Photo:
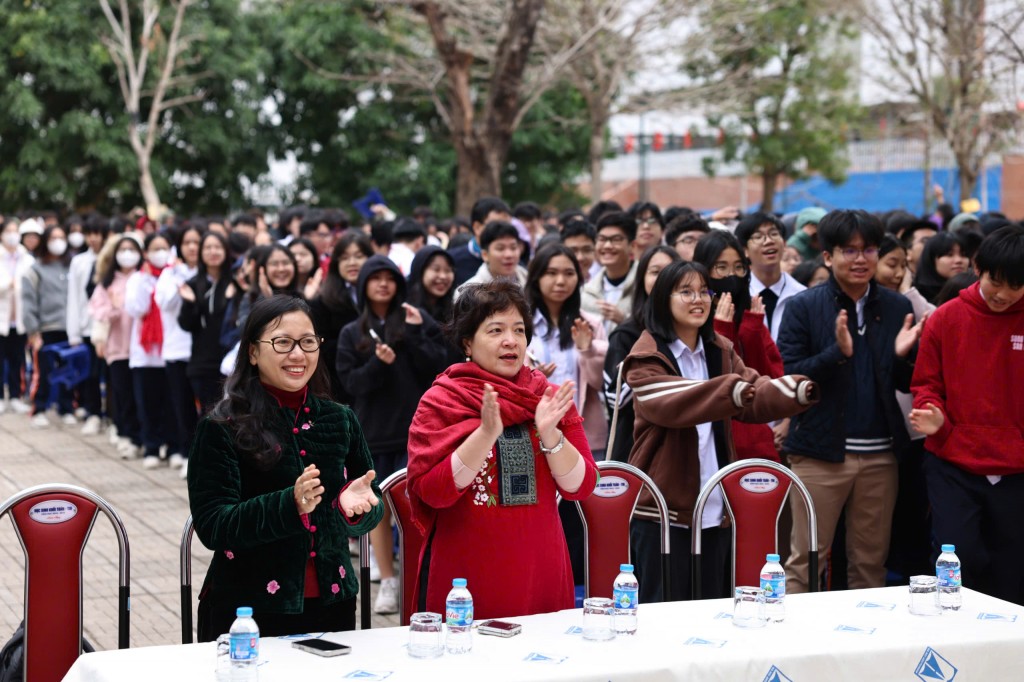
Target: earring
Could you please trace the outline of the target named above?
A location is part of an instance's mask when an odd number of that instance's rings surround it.
[[[471,357],[467,356],[466,355],[465,361],[467,362],[471,362]]]

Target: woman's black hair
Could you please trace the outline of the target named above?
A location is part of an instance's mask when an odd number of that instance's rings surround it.
[[[53,256],[48,250],[47,245],[54,231],[59,229],[64,235],[65,242],[67,239],[67,232],[61,225],[53,225],[45,228],[41,236],[40,241],[33,254],[38,262],[45,262],[60,261],[65,267],[69,267],[73,254],[69,244],[62,256]]]
[[[547,338],[551,338],[557,327],[559,339],[559,346],[563,351],[573,346],[572,329],[576,319],[580,317],[581,295],[582,284],[584,280],[582,271],[573,251],[560,243],[552,243],[542,247],[529,263],[525,292],[533,317],[538,310],[548,325],[548,333]],[[540,280],[544,275],[550,263],[557,256],[564,256],[568,258],[577,276],[577,281],[575,289],[562,305],[557,322],[552,320],[540,288]]]
[[[172,242],[171,237],[166,233],[162,231],[155,231],[145,236],[143,243],[143,253],[148,252],[150,246],[157,238],[162,239],[167,243],[169,248]]]
[[[827,268],[823,261],[823,257],[819,255],[815,258],[811,260],[807,260],[802,262],[795,267],[791,275],[795,280],[806,287],[810,286],[810,282],[819,268]]]
[[[632,304],[631,317],[637,328],[642,330],[645,326],[644,309],[648,296],[644,283],[647,271],[654,256],[661,253],[670,257],[672,263],[681,261],[681,257],[673,247],[666,245],[657,245],[648,248],[640,258],[635,277],[636,284],[634,288]]]
[[[277,328],[283,316],[296,311],[307,316],[312,326],[312,317],[308,304],[299,297],[287,295],[274,295],[254,302],[242,330],[235,366],[225,383],[225,395],[211,412],[211,419],[222,424],[231,431],[240,459],[249,462],[262,472],[271,469],[281,457],[281,446],[273,432],[265,427],[276,420],[279,403],[261,384],[258,367],[250,362],[250,347],[257,343],[263,333]],[[329,400],[329,379],[323,364],[318,362],[307,385],[310,394]],[[259,352],[276,352],[263,344]]]
[[[106,271],[102,274],[100,282],[104,288],[108,288],[112,285],[116,272],[120,270],[120,266],[116,261],[116,255],[123,243],[128,242],[136,249],[140,257],[140,262],[133,268],[137,271],[141,266],[144,255],[143,251],[136,238],[129,236],[121,236],[117,241],[113,249],[113,257],[109,266]],[[99,260],[97,260],[97,267],[99,264]]]
[[[966,271],[957,274],[949,278],[936,296],[934,302],[935,306],[940,306],[949,301],[959,296],[960,291],[968,287],[978,281],[978,277],[971,271]]]
[[[441,298],[437,299],[427,291],[423,284],[423,277],[434,261],[439,258],[444,259],[452,270],[454,275],[454,260],[450,253],[439,247],[427,245],[419,251],[411,266],[407,289],[407,302],[417,307],[425,309],[438,324],[443,324],[450,320],[452,315],[455,288],[454,278],[447,292]]]
[[[710,277],[706,268],[701,263],[680,261],[670,264],[660,272],[645,306],[645,328],[655,339],[666,345],[677,339],[671,308],[671,298],[677,285],[690,274],[696,274],[702,281],[704,287],[710,287]],[[713,317],[710,301],[708,302],[709,312],[707,319],[699,331],[699,335],[706,343],[710,343],[714,338]]]
[[[313,256],[313,268],[306,277],[312,277],[320,263],[319,254],[314,244],[308,238],[300,237],[289,242],[287,248],[290,252],[293,246],[299,246],[306,249]],[[296,266],[296,271],[301,281],[301,273],[298,273],[298,269]],[[297,267],[297,258],[296,265]]]
[[[502,279],[497,279],[483,284],[474,284],[463,287],[459,297],[455,302],[452,321],[443,327],[443,332],[448,341],[461,352],[464,348],[464,341],[472,340],[480,326],[491,316],[510,309],[516,310],[523,318],[528,344],[532,339],[533,327],[528,304],[520,286],[515,282]]]
[[[938,273],[936,266],[936,262],[940,257],[951,254],[955,248],[959,248],[962,254],[966,256],[966,249],[961,238],[953,233],[943,231],[939,232],[926,243],[917,266],[913,283],[918,292],[928,301],[933,302],[947,280]]]
[[[697,242],[694,252],[693,261],[704,266],[710,273],[715,263],[726,249],[734,249],[746,268],[746,274],[742,277],[738,277],[740,284],[732,294],[732,300],[735,310],[733,323],[737,331],[742,321],[743,315],[751,307],[749,262],[739,241],[734,235],[723,230],[712,230]],[[716,299],[724,292],[716,291]],[[712,305],[718,305],[716,300]]]
[[[167,231],[172,238],[172,243],[179,258],[183,258],[181,251],[185,236],[190,232],[194,232],[199,236],[200,244],[200,248],[205,232],[205,230],[195,223],[187,222],[179,229],[177,228]],[[197,263],[201,255],[197,252]]]
[[[262,248],[260,255],[256,261],[257,270],[256,281],[252,282],[249,291],[251,303],[263,296],[258,283],[258,270],[265,268],[267,263],[275,252],[284,253],[291,263],[293,268],[293,275],[290,282],[284,287],[276,287],[268,282],[274,294],[284,294],[295,295],[299,294],[297,283],[299,277],[297,263],[295,257],[287,247],[275,242],[275,243],[261,247],[254,248],[253,253]]]
[[[883,258],[890,253],[897,249],[902,249],[905,253],[907,250],[902,241],[890,234],[885,234],[882,239],[879,245],[879,259]]]
[[[372,328],[392,349],[399,350],[402,346],[406,330],[405,311],[402,305],[406,300],[406,284],[397,266],[385,256],[376,255],[367,260],[362,266],[357,286],[360,310],[357,322],[360,332],[360,338],[354,347],[361,352],[371,352],[377,342],[368,334]],[[394,278],[396,288],[382,323],[375,315],[366,295],[366,290],[370,277],[380,272],[386,272]]]
[[[349,285],[340,275],[339,266],[341,258],[350,245],[356,244],[360,251],[368,258],[373,255],[373,249],[368,236],[359,231],[350,229],[343,232],[333,248],[325,278],[321,286],[319,294],[320,299],[333,314],[342,315],[347,319],[355,318],[358,314],[358,309],[348,289]]]

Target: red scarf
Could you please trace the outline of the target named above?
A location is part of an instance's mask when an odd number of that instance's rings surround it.
[[[506,379],[490,373],[472,361],[453,365],[436,378],[433,385],[422,397],[410,427],[408,445],[408,473],[410,481],[421,477],[439,463],[449,457],[479,425],[485,383],[490,384],[497,392],[502,421],[505,425],[533,423],[537,405],[550,384],[542,373],[524,366],[514,379]],[[409,487],[414,522],[424,534],[428,535],[436,514]],[[583,422],[573,406],[558,425],[562,428]]]
[[[160,353],[162,349],[163,337],[163,330],[160,310],[155,300],[155,281],[151,294],[149,311],[141,318],[140,333],[140,344],[145,352],[151,354]],[[148,262],[143,268],[143,272],[148,272],[158,279],[163,268],[157,268]]]

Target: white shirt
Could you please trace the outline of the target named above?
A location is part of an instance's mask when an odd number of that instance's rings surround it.
[[[395,264],[399,269],[404,277],[408,277],[410,273],[411,267],[415,254],[406,244],[399,242],[394,242],[391,246],[388,256]]]
[[[769,288],[779,297],[772,318],[772,324],[768,326],[768,318],[765,314],[764,321],[769,330],[772,339],[777,343],[781,323],[786,306],[786,301],[807,288],[798,282],[785,272],[781,273],[780,279],[770,287],[766,287],[751,270],[750,291],[750,297],[759,296],[765,288]]]
[[[528,349],[537,359],[541,363],[555,362],[555,369],[548,379],[549,383],[560,386],[570,379],[575,383],[574,402],[579,410],[579,374],[578,355],[575,344],[570,344],[568,348],[563,350],[560,346],[560,334],[557,328],[550,338],[546,338],[549,328],[547,322],[539,311],[534,316],[534,333]]]
[[[682,376],[686,378],[707,381],[709,378],[703,342],[698,336],[697,348],[692,350],[678,338],[668,345],[673,354]],[[707,422],[697,425],[701,488],[718,472],[719,466],[711,423]],[[716,487],[706,502],[702,519],[702,528],[720,527],[724,512],[724,502],[720,487]]]

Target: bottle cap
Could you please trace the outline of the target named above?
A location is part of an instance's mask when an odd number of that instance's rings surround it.
[[[631,564],[621,564],[620,567],[620,572],[633,572],[635,567]]]
[[[251,607],[245,606],[243,607],[237,607],[236,612],[236,617],[243,618],[247,618],[252,617],[253,611]]]
[[[460,588],[465,588],[467,585],[467,580],[464,578],[455,578],[452,582],[453,587]]]
[[[941,544],[941,551],[945,553],[955,553],[955,544]]]
[[[766,555],[766,562],[773,562],[778,563],[780,560],[780,555],[772,553]]]

